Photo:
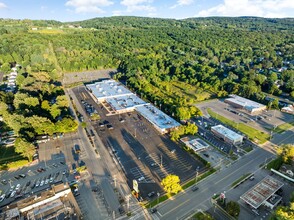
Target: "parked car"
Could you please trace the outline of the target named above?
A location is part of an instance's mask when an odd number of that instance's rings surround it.
[[[24,178],[27,176],[24,174],[20,174],[19,177]]]
[[[157,212],[157,209],[155,208],[153,208],[150,210],[152,214]]]
[[[10,197],[13,198],[15,196],[16,192],[17,191],[12,191]]]
[[[0,197],[0,202],[2,202],[5,198],[5,194],[2,194]]]
[[[19,184],[17,184],[15,190],[18,190],[19,189],[21,185]]]
[[[142,175],[139,179],[138,177],[138,181],[143,181],[145,179]]]
[[[153,191],[149,193],[148,192],[148,197],[150,197],[150,198],[154,196],[155,194],[155,192]]]
[[[1,179],[1,183],[5,185],[8,183],[7,180],[3,179],[2,181]]]

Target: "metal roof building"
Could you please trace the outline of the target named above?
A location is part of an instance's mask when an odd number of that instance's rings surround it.
[[[243,140],[243,136],[227,128],[222,125],[217,125],[212,127],[211,126],[211,131],[217,136],[221,138],[225,141],[232,144],[236,145],[241,144]]]
[[[129,112],[135,110],[148,120],[156,129],[162,133],[166,133],[172,128],[180,126],[180,124],[172,118],[154,106],[148,103],[141,99],[125,87],[120,83],[113,80],[106,80],[92,84],[86,86],[90,92],[91,97],[98,102],[104,103],[106,107],[107,103],[111,108],[105,108],[112,114],[119,114]]]
[[[104,101],[107,98],[111,98],[128,95],[132,95],[133,93],[126,88],[120,83],[115,81],[116,80],[103,80],[103,81],[92,84],[86,85],[86,86],[90,92],[94,95],[96,99],[100,102]]]
[[[184,137],[180,139],[183,143],[191,149],[192,149],[196,152],[198,152],[206,150],[206,149],[210,147],[209,146],[206,142],[199,138]]]
[[[261,181],[252,188],[242,195],[240,198],[242,200],[248,204],[252,207],[256,209],[260,207],[260,205],[265,204],[266,204],[268,199],[270,203],[271,202],[274,202],[272,198],[275,192],[279,190],[284,184],[276,179],[272,178],[271,176],[267,176]]]
[[[239,96],[237,95],[230,95],[229,98],[225,99],[225,101],[224,102],[229,104],[237,108],[241,108],[246,110],[247,111],[251,113],[254,113],[259,112],[263,110],[266,110],[266,106],[262,104],[256,102]]]

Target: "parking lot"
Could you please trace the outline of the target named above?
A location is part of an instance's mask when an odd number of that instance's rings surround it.
[[[277,110],[273,110],[263,111],[256,115],[252,115],[246,111],[241,109],[237,109],[222,101],[216,100],[211,100],[211,101],[200,103],[196,105],[204,114],[208,115],[206,111],[207,108],[211,108],[215,112],[238,123],[244,123],[252,127],[264,132],[269,133],[269,129],[272,129],[284,123],[293,121],[294,119],[293,115],[288,114]]]
[[[80,101],[83,100],[92,105],[98,112],[101,117],[100,121],[92,122],[97,132],[104,143],[108,148],[115,161],[120,165],[126,176],[129,185],[132,189],[132,180],[135,179],[139,182],[139,189],[143,198],[149,197],[146,195],[153,191],[163,192],[160,185],[161,180],[169,174],[174,174],[179,176],[182,182],[187,180],[195,175],[197,167],[203,172],[203,164],[184,151],[176,144],[170,140],[168,136],[159,134],[151,124],[143,117],[136,112],[120,114],[120,115],[109,115],[109,112],[100,104],[95,103],[84,88],[79,87],[73,90]]]
[[[5,194],[5,199],[0,203],[1,207],[14,201],[46,189],[51,186],[49,185],[68,181],[69,172],[63,158],[59,160],[51,161],[48,163],[41,162],[39,164],[28,167],[24,167],[20,169],[11,172],[5,171],[1,173],[1,177],[0,188],[2,192],[2,195]]]

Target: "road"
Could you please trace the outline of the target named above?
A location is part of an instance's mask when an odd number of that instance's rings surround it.
[[[204,210],[209,209],[212,205],[210,199],[214,194],[218,194],[225,191],[228,192],[231,188],[231,184],[243,175],[247,173],[252,173],[259,169],[259,166],[271,157],[273,157],[273,154],[261,148],[257,148],[257,149],[248,154],[244,156],[240,159],[227,168],[223,169],[198,183],[199,191],[193,192],[189,189],[183,192],[176,196],[173,200],[169,200],[159,205],[157,214],[153,214],[153,219],[184,219],[189,216],[190,213],[199,209]]]

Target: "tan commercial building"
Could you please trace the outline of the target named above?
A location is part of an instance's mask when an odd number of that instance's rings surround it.
[[[211,131],[217,136],[225,141],[225,142],[230,143],[234,145],[238,145],[242,144],[243,140],[243,136],[221,125],[217,125],[212,127],[211,126]]]
[[[264,110],[266,110],[267,107],[264,105],[248,99],[241,97],[237,95],[229,95],[230,98],[225,99],[225,101],[223,102],[227,103],[236,108],[240,108],[245,110],[249,112],[250,113],[256,113],[260,112]]]

